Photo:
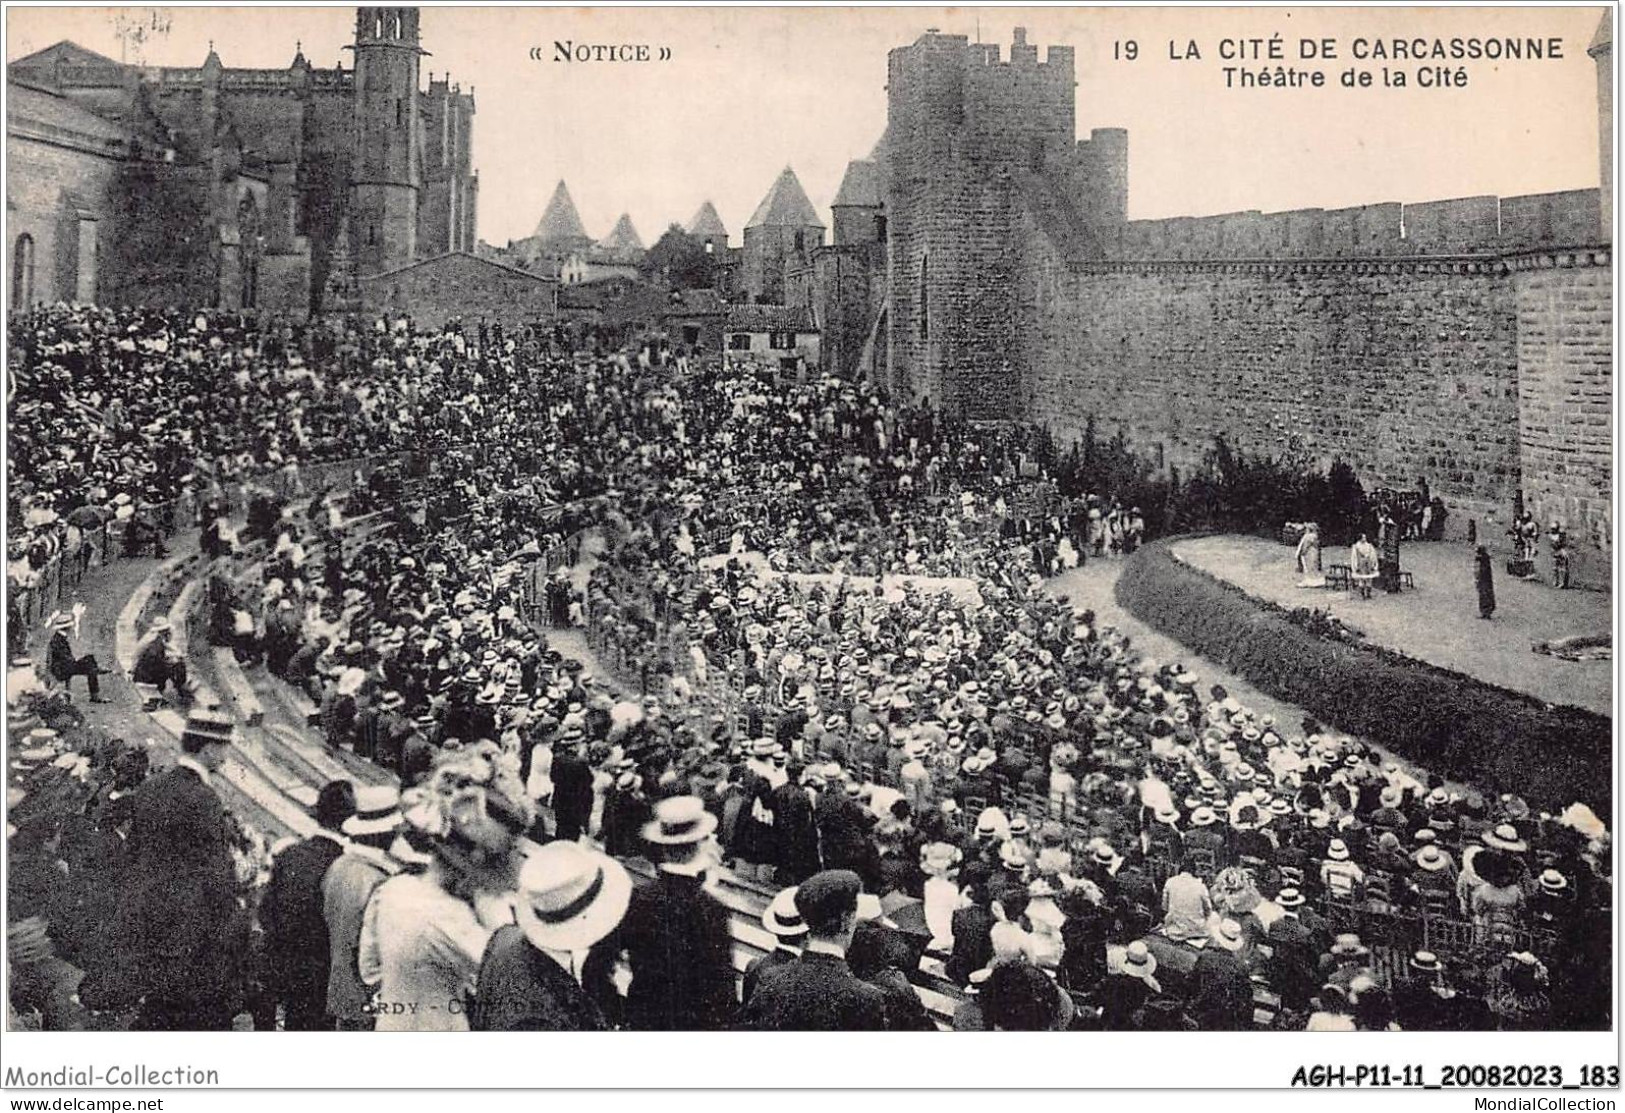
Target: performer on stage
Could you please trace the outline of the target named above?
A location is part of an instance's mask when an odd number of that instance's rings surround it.
[[[1325,586],[1325,579],[1321,564],[1321,543],[1317,523],[1306,523],[1296,551],[1297,570],[1299,574],[1298,588],[1321,588]]]
[[[1362,533],[1355,545],[1351,547],[1351,580],[1363,599],[1371,599],[1372,586],[1378,575],[1379,567],[1379,556],[1376,548],[1369,540],[1367,535]]]

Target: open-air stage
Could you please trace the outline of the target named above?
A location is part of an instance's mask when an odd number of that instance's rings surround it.
[[[1416,542],[1401,546],[1400,568],[1413,574],[1415,588],[1392,596],[1376,590],[1368,601],[1354,592],[1296,587],[1295,549],[1257,537],[1216,536],[1175,542],[1171,547],[1175,557],[1256,597],[1285,607],[1327,610],[1363,634],[1368,642],[1551,704],[1576,707],[1604,715],[1612,714],[1613,663],[1609,660],[1572,661],[1533,652],[1533,644],[1569,637],[1610,633],[1612,602],[1610,594],[1576,590],[1560,591],[1543,582],[1524,582],[1505,575],[1504,554],[1495,555],[1497,610],[1490,621],[1478,615],[1472,547],[1458,542]],[[1326,548],[1322,564],[1350,563],[1347,549]]]

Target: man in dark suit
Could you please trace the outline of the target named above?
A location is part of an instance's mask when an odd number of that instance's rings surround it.
[[[805,770],[799,763],[792,763],[788,769],[788,780],[772,792],[772,809],[775,819],[773,830],[777,841],[777,880],[784,885],[794,885],[820,870],[819,836],[812,797],[809,789],[802,781]]]
[[[1205,1031],[1232,1031],[1249,1029],[1253,1023],[1253,992],[1249,974],[1237,954],[1245,943],[1240,923],[1226,918],[1212,929],[1210,940],[1199,956],[1192,975],[1194,991],[1189,1013]]]
[[[104,672],[93,655],[78,657],[73,653],[68,633],[75,625],[72,615],[60,614],[52,617],[51,624],[53,633],[48,646],[48,669],[51,676],[66,688],[71,688],[71,679],[76,676],[85,676],[91,703],[105,702],[100,695],[99,678]]]
[[[796,962],[799,958],[807,938],[806,925],[795,905],[796,887],[780,890],[763,914],[763,926],[775,936],[776,944],[773,950],[752,960],[745,971],[742,986],[742,1001],[747,1006],[762,977],[778,967]]]
[[[132,994],[142,1000],[132,1029],[141,1031],[228,1030],[244,996],[242,960],[247,951],[247,923],[237,899],[231,823],[210,782],[227,758],[235,734],[232,722],[209,711],[190,715],[181,735],[182,755],[171,769],[149,779],[135,793],[129,848],[132,863],[121,896],[114,939],[118,939]]]
[[[1322,953],[1321,940],[1313,929],[1302,921],[1300,914],[1306,900],[1297,889],[1288,888],[1281,891],[1276,900],[1285,913],[1270,925],[1266,938],[1273,952],[1267,968],[1269,980],[1287,1008],[1303,1011],[1322,985],[1318,970],[1318,957]]]
[[[863,807],[859,799],[860,786],[854,781],[843,786],[831,783],[819,799],[816,809],[816,822],[821,840],[824,865],[830,869],[851,869],[862,877],[872,871],[875,852],[869,833],[878,820]]]
[[[655,881],[635,888],[622,925],[593,950],[583,971],[583,983],[599,995],[600,1004],[612,1011],[619,1005],[606,994],[610,973],[623,953],[632,977],[624,1002],[625,1027],[645,1031],[716,1031],[731,1027],[737,1010],[736,977],[732,962],[732,939],[727,908],[703,888],[708,868],[717,857],[713,837],[718,821],[697,796],[678,796],[659,801],[642,835],[650,856],[659,862]]]
[[[344,843],[337,831],[356,810],[356,795],[353,783],[342,780],[325,784],[318,796],[314,815],[321,827],[313,836],[284,850],[274,861],[268,885],[259,905],[259,920],[265,934],[266,988],[283,1006],[285,1031],[332,1030],[326,1007],[330,959],[329,930],[324,917],[323,886],[327,870],[343,853]]]
[[[857,978],[848,967],[845,955],[856,930],[861,879],[851,870],[829,870],[814,875],[800,886],[794,901],[810,933],[802,955],[796,962],[783,964],[763,975],[747,1007],[746,1016],[751,1028],[768,1031],[884,1031],[886,997],[882,990]]]
[[[554,783],[553,802],[556,824],[556,838],[567,841],[575,841],[588,830],[593,803],[593,783],[592,770],[582,756],[579,736],[568,733],[560,740],[550,773]]]

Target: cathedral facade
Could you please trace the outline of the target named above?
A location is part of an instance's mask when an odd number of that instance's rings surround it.
[[[65,41],[10,64],[7,70],[11,305],[66,301],[259,309],[296,315],[360,307],[362,280],[475,247],[479,180],[470,163],[474,96],[442,77],[422,84],[419,12],[414,8],[357,8],[352,68],[313,68],[298,47],[286,69],[229,69],[212,47],[200,68],[129,66]]]

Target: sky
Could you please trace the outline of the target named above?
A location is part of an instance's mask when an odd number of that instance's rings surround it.
[[[601,238],[626,211],[647,244],[710,198],[737,244],[747,219],[785,165],[793,166],[824,222],[848,160],[865,157],[885,129],[887,53],[931,28],[1000,44],[1006,59],[1013,27],[1025,26],[1028,43],[1076,48],[1077,128],[1128,128],[1130,219],[1544,192],[1598,185],[1597,71],[1585,51],[1604,9],[1594,8],[631,8],[427,8],[422,13],[423,77],[446,74],[476,95],[473,159],[480,174],[479,237],[499,245],[532,232],[559,179],[566,181],[589,233]],[[6,58],[12,61],[64,38],[113,57],[157,65],[199,66],[212,42],[226,66],[284,67],[299,42],[313,66],[352,65],[353,8],[11,8],[6,9]],[[1467,61],[1467,87],[1421,88],[1414,83],[1418,62],[1388,62],[1414,79],[1403,89],[1382,86],[1382,61],[1353,59],[1354,39],[1390,39],[1407,38],[1561,38],[1562,60]],[[1221,40],[1265,39],[1282,34],[1288,67],[1324,69],[1328,88],[1225,88],[1223,66],[1266,64],[1220,59]],[[664,62],[554,61],[557,42],[642,45],[671,52]],[[1299,62],[1300,39],[1337,39],[1337,61]],[[1345,89],[1338,78],[1350,66],[1372,71],[1373,87]],[[120,37],[121,22],[149,29],[143,42]]]

